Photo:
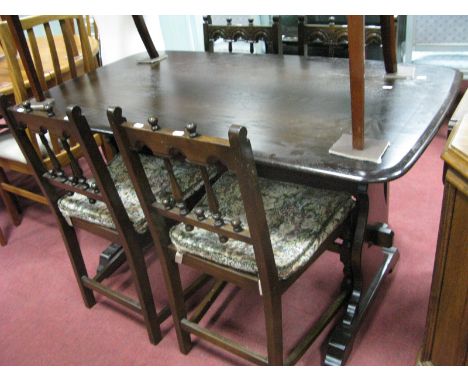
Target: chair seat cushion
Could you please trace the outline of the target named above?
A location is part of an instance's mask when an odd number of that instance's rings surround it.
[[[147,222],[135,191],[127,171],[120,154],[117,154],[109,165],[108,169],[124,206],[137,232],[144,233],[147,228]],[[94,204],[89,202],[88,198],[80,194],[76,193],[71,196],[66,196],[61,198],[58,203],[59,209],[66,218],[74,217],[110,228],[115,228],[113,220],[105,203],[97,200]],[[164,198],[171,195],[171,191],[168,173],[165,168],[163,160],[154,156],[140,155],[141,160],[152,190],[157,201],[161,203]],[[186,199],[193,195],[204,184],[198,171],[195,167],[183,162],[173,162],[173,170],[179,184],[184,193]]]
[[[286,279],[304,266],[314,255],[318,248],[348,215],[355,203],[350,194],[343,192],[325,190],[294,184],[258,178],[268,224],[275,261],[280,279]],[[189,253],[231,268],[248,273],[257,274],[257,267],[252,246],[236,240],[230,239],[224,244],[220,242],[217,234],[196,227],[188,233],[182,223],[173,227],[170,232],[171,240],[180,254]],[[236,177],[229,172],[221,176],[214,186],[214,191],[218,199],[221,214],[227,225],[233,218],[240,218],[243,227],[247,227],[244,209]],[[206,196],[196,206],[208,211]]]

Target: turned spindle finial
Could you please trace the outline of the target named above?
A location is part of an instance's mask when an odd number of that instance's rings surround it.
[[[194,230],[194,226],[189,224],[185,224],[185,230],[188,232],[190,232]]]
[[[177,208],[178,206],[180,215],[184,216],[188,214],[189,212],[189,211],[184,202],[179,202],[181,203],[177,203]]]
[[[53,105],[50,103],[48,103],[44,105],[44,109],[47,113],[47,115],[48,117],[52,117],[56,115],[55,114],[53,110]]]
[[[148,123],[150,124],[151,128],[152,131],[156,131],[159,130],[160,126],[158,124],[158,118],[154,116],[150,116],[148,119]]]
[[[248,20],[249,26],[253,26],[254,20],[253,18],[249,18]]]
[[[197,127],[197,124],[193,122],[189,122],[185,127],[185,129],[190,138],[193,138],[198,136],[199,135],[196,131]]]
[[[196,215],[198,220],[201,221],[205,219],[206,218],[204,212],[205,211],[201,208],[196,208],[195,211],[195,215]]]
[[[231,26],[232,24],[232,18],[227,18],[226,21],[228,26]]]
[[[219,213],[216,213],[212,215],[214,220],[214,224],[216,227],[220,227],[224,225],[224,221]]]
[[[224,244],[225,243],[229,240],[228,239],[227,237],[222,235],[218,235],[219,241]]]
[[[172,200],[172,198],[171,197],[167,197],[162,200],[162,203],[166,210],[167,209],[171,209],[173,205]]]
[[[329,24],[329,26],[334,26],[335,24],[335,18],[334,16],[330,16],[328,20]]]
[[[30,101],[27,100],[23,102],[22,105],[25,110],[26,113],[28,113],[32,112],[31,104]]]
[[[241,220],[238,218],[231,220],[231,224],[232,226],[234,231],[237,232],[241,232],[243,230]]]

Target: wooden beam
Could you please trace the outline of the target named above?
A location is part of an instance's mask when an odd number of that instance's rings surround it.
[[[351,92],[352,133],[352,141],[353,149],[362,150],[364,147],[364,116],[365,108],[364,63],[364,16],[359,15],[357,16],[348,16],[349,53],[350,86]]]
[[[383,53],[385,69],[387,73],[397,73],[396,47],[396,40],[395,21],[393,15],[381,15],[380,17],[382,44]]]
[[[146,25],[143,15],[132,15],[135,25],[149,55],[150,59],[154,59],[160,57],[155,47]]]

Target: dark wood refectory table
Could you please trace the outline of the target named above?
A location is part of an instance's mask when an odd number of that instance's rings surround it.
[[[80,105],[94,131],[111,135],[105,111],[110,106],[121,106],[127,119],[136,122],[145,122],[148,117],[154,115],[158,117],[160,126],[180,130],[189,122],[197,122],[199,134],[227,138],[228,128],[233,124],[246,125],[253,148],[259,175],[295,182],[367,193],[369,198],[369,222],[366,239],[373,246],[364,250],[363,259],[365,273],[369,273],[366,288],[352,322],[345,332],[341,328],[339,322],[330,338],[325,364],[341,364],[345,362],[360,324],[380,285],[398,259],[398,251],[393,245],[393,233],[388,224],[388,210],[389,182],[405,174],[418,159],[433,137],[456,96],[461,79],[460,73],[453,69],[430,66],[416,66],[413,75],[407,78],[392,79],[386,75],[382,62],[366,61],[365,137],[387,139],[391,143],[380,164],[349,159],[329,154],[328,150],[343,133],[351,133],[351,118],[348,59],[291,56],[226,54],[198,52],[165,52],[167,57],[154,66],[136,64],[147,57],[146,53],[137,54],[100,68],[93,72],[50,89],[46,95],[56,100],[54,109],[57,115],[64,114],[66,106],[74,104]]]

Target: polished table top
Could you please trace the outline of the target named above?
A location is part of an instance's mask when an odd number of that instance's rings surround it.
[[[187,122],[197,122],[199,133],[226,138],[230,124],[239,124],[247,127],[257,163],[271,167],[322,175],[346,181],[367,183],[388,181],[404,174],[414,163],[436,133],[441,121],[455,97],[461,80],[460,73],[453,69],[433,66],[416,66],[413,79],[387,79],[382,61],[366,61],[366,119],[365,136],[389,140],[390,146],[379,164],[343,158],[328,153],[328,149],[344,133],[351,133],[351,120],[348,59],[289,56],[228,54],[197,52],[167,52],[168,57],[155,66],[137,64],[138,60],[146,58],[146,53],[138,54],[100,68],[95,72],[67,82],[50,90],[48,95],[56,100],[56,111],[59,116],[68,104],[80,105],[92,128],[97,131],[110,132],[105,109],[110,106],[121,106],[128,121],[143,122],[151,115],[157,115],[160,126],[182,131]],[[383,89],[384,85],[391,85],[393,89]]]

